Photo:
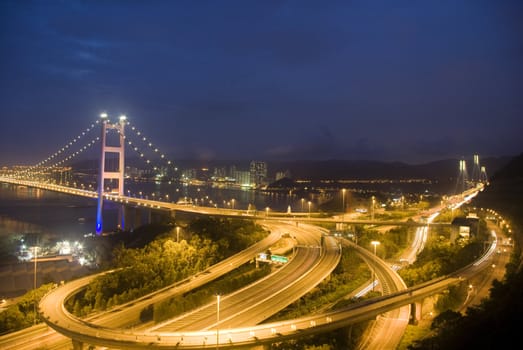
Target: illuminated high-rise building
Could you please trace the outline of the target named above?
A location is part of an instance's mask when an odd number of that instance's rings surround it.
[[[250,169],[250,183],[256,187],[258,187],[266,183],[267,179],[267,163],[262,161],[251,161],[249,171]]]

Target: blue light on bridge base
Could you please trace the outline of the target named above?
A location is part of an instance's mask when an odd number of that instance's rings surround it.
[[[96,225],[96,231],[97,235],[100,235],[102,230],[102,226],[101,222],[97,222]]]

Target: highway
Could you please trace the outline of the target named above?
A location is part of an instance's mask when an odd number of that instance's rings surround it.
[[[210,325],[206,328],[194,327],[200,331],[187,332],[184,328],[183,332],[171,331],[165,332],[158,328],[152,332],[115,331],[102,325],[105,321],[95,321],[98,325],[71,316],[66,322],[61,322],[59,317],[54,320],[47,314],[46,322],[52,327],[64,334],[81,342],[119,348],[146,348],[153,346],[164,348],[201,348],[213,344],[213,337],[218,332],[210,328],[218,326],[226,329],[222,338],[214,341],[215,347],[247,348],[255,344],[267,343],[309,334],[324,332],[326,328],[331,329],[340,328],[339,324],[347,325],[362,317],[356,312],[359,308],[347,310],[343,320],[339,319],[340,312],[322,314],[316,317],[293,320],[289,320],[291,333],[281,328],[282,323],[253,326],[249,326],[248,335],[245,328],[249,323],[241,322],[242,328],[231,328],[236,327],[232,322],[229,326],[225,323],[228,318],[223,313],[224,321],[214,325],[207,320],[203,323]],[[391,294],[383,296],[388,298],[375,300],[378,313],[369,312],[364,319],[370,319],[382,313],[399,308],[398,302],[407,304],[416,298],[422,297],[443,289],[448,285],[462,281],[464,277],[459,278],[451,277],[443,281],[435,281],[429,285],[410,289],[406,297],[403,291],[394,292],[392,287]],[[214,211],[210,208],[197,207],[193,210],[203,214],[209,208],[211,215],[219,213],[232,216],[245,215],[241,212],[232,213],[226,209],[221,209]],[[54,298],[49,299],[54,301],[53,309],[59,314],[66,311],[58,300],[63,300],[70,294],[58,295]],[[389,283],[387,279],[388,272],[380,273],[376,264],[376,273],[382,283],[382,287],[387,290]],[[66,284],[74,290],[81,288],[82,280],[78,280],[80,284],[76,285]],[[392,303],[385,306],[378,306],[383,300]],[[252,321],[253,325],[268,317],[262,313],[262,319],[258,321]],[[325,243],[335,246],[329,237]],[[309,246],[307,255],[315,249]],[[365,308],[369,305],[365,302],[360,308]],[[402,300],[387,299],[391,296]],[[299,256],[305,253],[299,248]],[[114,321],[106,322],[114,327]],[[92,327],[91,331],[85,332],[87,327]],[[187,283],[189,289],[194,288],[191,284]],[[152,207],[153,203],[144,203]],[[466,275],[466,271],[462,270],[462,275]],[[271,305],[268,310],[275,309]],[[224,313],[227,308],[224,303]],[[171,203],[167,203],[172,210]],[[320,247],[314,250],[321,251]],[[116,316],[115,320],[122,319]],[[232,264],[228,265],[233,268]]]
[[[98,313],[84,320],[98,326],[102,326],[123,328],[135,324],[139,319],[140,312],[149,304],[159,302],[201,286],[231,271],[240,265],[252,259],[258,253],[267,249],[276,243],[287,230],[288,225],[282,224],[265,223],[263,226],[271,232],[269,236],[241,252],[210,267],[196,276],[193,276],[128,303],[120,305],[107,311]],[[51,329],[45,324],[33,326],[30,332],[22,331],[0,337],[0,349],[32,350],[35,344],[42,344],[48,349],[70,349],[70,339]],[[86,276],[84,281],[89,282],[98,275]],[[56,302],[50,298],[49,303]]]
[[[337,241],[332,237],[326,237],[324,246],[319,245],[322,231],[315,227],[309,227],[305,228],[289,228],[290,234],[294,236],[298,244],[294,255],[289,262],[279,268],[278,272],[231,294],[223,296],[220,303],[220,320],[217,324],[217,310],[216,303],[212,303],[195,311],[151,328],[147,331],[164,332],[187,331],[194,331],[219,328],[233,328],[243,326],[253,326],[263,321],[307,293],[329,275],[337,265],[341,256]]]
[[[258,344],[267,343],[289,339],[307,334],[321,333],[373,318],[386,312],[422,299],[426,297],[445,290],[450,285],[462,282],[468,275],[472,276],[481,263],[477,265],[472,264],[453,275],[437,279],[424,284],[359,303],[354,304],[344,309],[303,318],[254,326],[228,329],[223,333],[218,344],[215,343],[216,331],[208,330],[193,332],[170,332],[134,333],[130,331],[109,329],[103,327],[91,329],[95,333],[91,335],[87,332],[86,325],[80,320],[64,325],[54,324],[55,328],[66,335],[86,343],[102,345],[118,348],[145,349],[153,345],[160,348],[196,349],[211,345],[219,347],[244,348]],[[373,254],[359,247],[358,252],[373,260]],[[378,262],[377,267],[382,266],[384,270],[390,269],[387,264]],[[64,293],[61,297],[65,298],[70,291]],[[377,269],[377,275],[381,274]],[[52,320],[48,324],[53,325]]]
[[[232,329],[226,330],[223,335],[226,341],[233,342],[235,348],[252,345],[277,341],[307,334],[320,333],[364,320],[368,320],[386,312],[446,289],[451,284],[458,283],[473,276],[479,271],[489,266],[493,254],[497,254],[491,250],[486,255],[473,264],[450,276],[402,291],[350,306],[346,309],[305,318],[269,324],[263,324],[255,327]],[[129,337],[124,334],[125,342],[115,342],[106,346],[112,345],[116,348],[147,348],[137,344],[135,340],[149,340],[154,343],[159,342],[163,345],[162,348],[168,348],[171,341],[178,343],[179,348],[200,348],[203,344],[194,339],[192,334],[170,333],[154,333],[156,340],[150,335],[140,334]],[[216,333],[211,331],[195,332],[195,335],[211,340]],[[108,329],[109,333],[105,335],[111,339],[117,339],[119,333],[113,334]],[[106,329],[100,329],[96,336],[103,338]]]
[[[234,294],[229,299],[234,302],[227,307],[228,298],[225,298],[224,310],[225,314],[224,322],[229,323],[229,327],[236,324],[255,324],[268,317],[306,293],[330,274],[340,260],[340,251],[337,242],[331,237],[326,237],[323,249],[319,245],[322,230],[314,227],[302,228],[284,227],[289,232],[297,239],[299,244],[296,249],[296,253],[289,263],[267,278],[260,282],[262,288],[256,284]],[[61,304],[60,300],[65,300],[67,296],[80,289],[90,281],[92,277],[87,277],[67,284],[58,288],[43,299],[40,305],[41,311],[47,323],[61,333],[72,335],[77,327],[81,329],[72,338],[83,340],[88,333],[97,338],[105,338],[100,334],[105,334],[105,328],[77,319],[66,311]],[[117,336],[118,331],[114,331],[109,337],[127,342],[127,337]],[[200,342],[205,342],[206,335],[198,336],[198,332],[191,336],[198,338]],[[209,307],[212,321],[211,326],[214,322],[214,308]],[[104,345],[106,340],[92,342],[92,337],[90,343]],[[210,322],[203,317],[203,324],[207,326]],[[253,297],[260,302],[252,306]],[[139,340],[144,338],[135,335],[133,340]],[[149,337],[146,333],[145,338],[150,346]],[[195,324],[194,328],[202,328]],[[239,308],[244,312],[239,312]]]

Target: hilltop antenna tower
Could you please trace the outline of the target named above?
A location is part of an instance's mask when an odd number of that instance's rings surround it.
[[[457,179],[456,190],[456,194],[458,194],[462,193],[467,189],[468,177],[468,176],[466,168],[466,164],[465,160],[460,160],[459,163],[459,174]]]
[[[473,167],[471,181],[476,182],[480,182],[480,172],[479,155],[474,155],[473,158]]]
[[[124,127],[126,123],[126,116],[123,115],[119,117],[119,123],[110,123],[106,113],[103,113],[99,116],[102,118],[101,139],[101,155],[98,185],[98,198],[96,224],[96,234],[99,235],[102,233],[103,225],[103,215],[102,215],[105,180],[107,179],[111,180],[118,179],[118,187],[117,191],[118,195],[123,196],[124,192],[124,171],[125,167],[124,162],[124,154],[125,144]],[[115,171],[106,171],[106,153],[116,154],[118,157],[118,169]],[[114,146],[107,145],[107,134],[108,130],[116,130],[119,134],[119,140],[118,145]],[[120,218],[124,218],[122,214]],[[123,221],[122,223],[122,230],[123,228]]]

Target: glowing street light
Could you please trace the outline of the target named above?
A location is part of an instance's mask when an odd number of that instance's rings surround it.
[[[233,199],[235,198],[231,199],[232,207],[232,209],[234,209],[235,199]]]
[[[375,196],[372,196],[371,199],[371,220],[374,220],[374,214],[375,200]]]
[[[305,199],[303,198],[301,198],[301,210],[303,213],[304,209],[304,203]]]
[[[177,243],[179,242],[179,238],[180,228],[179,226],[176,226],[177,241]]]
[[[219,324],[220,318],[219,314],[220,310],[220,296],[221,295],[217,294],[217,316],[216,333],[216,349],[220,348],[219,347]]]
[[[373,266],[372,271],[372,290],[374,293],[375,279],[375,271]],[[378,241],[371,241],[371,243],[374,247],[374,254],[376,257],[376,247],[381,243]]]
[[[346,189],[344,189],[346,188],[342,189],[342,220],[344,220],[345,210],[345,197]]]
[[[269,207],[266,207],[266,217],[268,217],[269,211]]]
[[[376,249],[377,245],[381,244],[380,243],[379,241],[371,241],[371,243],[374,247],[374,255],[376,255]]]
[[[34,323],[36,326],[37,321],[36,302],[36,293],[37,269],[37,251],[38,247],[36,246],[32,247],[34,248],[34,296],[35,300],[33,301],[34,309]]]
[[[311,203],[312,205],[311,201],[308,201],[308,215],[310,219],[311,213]]]

